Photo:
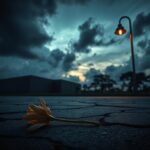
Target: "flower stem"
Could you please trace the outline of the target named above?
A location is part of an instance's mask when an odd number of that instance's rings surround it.
[[[51,116],[52,119],[58,121],[64,122],[77,123],[90,124],[98,126],[101,125],[97,122],[88,121],[82,120],[74,120],[62,118],[56,118],[53,116]]]

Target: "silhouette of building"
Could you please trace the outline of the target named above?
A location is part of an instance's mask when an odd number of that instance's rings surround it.
[[[0,94],[43,94],[47,95],[52,94],[64,95],[71,94],[77,94],[80,89],[80,84],[77,83],[64,80],[56,80],[48,79],[40,77],[34,76],[23,76],[21,77],[17,77],[5,79],[0,79]]]

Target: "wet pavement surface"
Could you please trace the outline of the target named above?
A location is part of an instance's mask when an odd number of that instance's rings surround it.
[[[78,119],[83,120],[96,121],[102,124],[98,127],[85,125],[55,122],[56,121],[51,122],[50,126],[45,127],[35,132],[31,133],[27,131],[27,123],[22,118],[26,112],[28,105],[32,103],[37,104],[39,103],[38,97],[18,96],[19,97],[13,96],[1,96],[0,99],[0,150],[57,150],[133,150],[150,150],[150,97],[106,97],[44,97],[52,111],[54,116],[66,118],[71,119]]]

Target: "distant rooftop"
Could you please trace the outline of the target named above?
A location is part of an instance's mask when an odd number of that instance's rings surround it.
[[[80,87],[80,84],[73,82],[65,80],[59,79],[55,80],[41,77],[38,76],[28,75],[27,76],[23,76],[15,77],[10,78],[0,79],[0,85],[1,83],[0,90],[0,94],[36,94],[34,95],[41,94],[51,94],[55,93],[60,94],[75,94],[79,91]]]
[[[9,77],[0,79],[1,80],[10,79],[23,78],[39,78],[44,79],[48,79],[50,78],[39,77],[41,76],[29,75],[25,75],[21,76]]]
[[[5,80],[19,79],[26,78],[30,78],[28,79],[32,78],[32,79],[34,78],[39,79],[48,80],[61,81],[59,82],[63,81],[66,81],[72,83],[81,84],[73,81],[72,81],[61,79],[52,79],[38,76],[32,75],[25,75],[23,76],[10,77],[6,78],[0,79],[0,81]]]

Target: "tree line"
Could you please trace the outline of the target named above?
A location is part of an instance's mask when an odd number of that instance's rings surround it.
[[[92,81],[89,85],[85,84],[83,86],[83,91],[94,91],[103,93],[108,92],[132,92],[133,90],[133,73],[131,72],[126,72],[122,74],[121,75],[119,81],[116,81],[109,76],[111,75],[106,74],[102,74],[94,75]],[[139,91],[146,92],[150,92],[150,75],[147,75],[143,72],[138,72],[140,73],[136,73],[136,90]]]

